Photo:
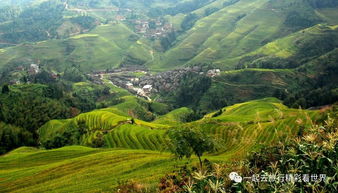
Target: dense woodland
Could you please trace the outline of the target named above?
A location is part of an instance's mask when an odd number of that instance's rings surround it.
[[[67,19],[63,17],[65,11],[65,6],[61,2],[55,1],[48,1],[39,5],[40,6],[25,9],[18,7],[0,7],[1,11],[0,12],[0,22],[4,22],[0,26],[0,31],[2,32],[0,36],[0,41],[6,43],[9,45],[14,44],[18,44],[24,42],[35,42],[50,39],[60,38],[64,38],[69,36],[71,32],[62,33],[58,32],[58,28],[67,21],[71,22],[73,25],[77,25],[81,28],[87,30],[94,28],[97,24],[97,19],[89,16],[80,16]]]
[[[57,79],[52,78],[50,73],[43,71],[33,76],[27,77],[26,80],[34,82],[20,85],[10,86],[7,84],[3,84],[0,96],[0,119],[2,123],[0,135],[7,140],[1,141],[4,143],[2,153],[25,144],[30,145],[38,145],[38,140],[37,129],[50,120],[57,119],[65,119],[73,117],[81,113],[87,112],[98,108],[102,108],[113,105],[119,102],[119,98],[115,97],[115,94],[110,92],[109,88],[102,85],[92,84],[81,87],[73,87],[74,83],[85,80],[84,75],[81,75],[80,78],[76,78],[74,71],[68,69],[62,74],[65,74]],[[17,128],[12,131],[11,128]]]

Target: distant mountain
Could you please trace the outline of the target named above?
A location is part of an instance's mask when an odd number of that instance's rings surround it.
[[[0,7],[13,6],[29,6],[38,4],[45,1],[49,1],[47,0],[0,0]]]
[[[191,66],[206,66],[210,69],[219,69],[223,72],[218,80],[212,82],[204,94],[198,96],[194,103],[181,103],[193,107],[208,109],[216,109],[225,105],[275,94],[281,97],[287,95],[292,97],[286,100],[292,105],[298,105],[301,98],[309,99],[309,90],[319,89],[324,93],[329,93],[331,99],[300,105],[304,107],[323,104],[334,101],[337,94],[334,83],[320,83],[324,79],[322,75],[327,73],[326,67],[317,67],[325,64],[318,62],[322,57],[331,64],[330,71],[337,71],[337,57],[330,57],[338,47],[338,3],[334,0],[291,0],[287,1],[269,0],[196,0],[188,1],[166,0],[122,1],[116,0],[110,1],[88,0],[84,1],[70,0],[66,1],[56,0],[46,2],[36,1],[28,7],[19,9],[19,12],[0,24],[0,43],[4,48],[0,50],[0,68],[3,72],[2,79],[19,67],[37,63],[42,67],[51,71],[62,72],[69,67],[77,67],[86,73],[121,67],[129,67],[147,69],[153,72],[164,71]],[[264,79],[260,78],[261,73],[270,74]],[[307,73],[311,71],[317,71],[317,76]],[[274,81],[274,77],[279,77],[280,82]],[[260,84],[250,84],[255,81]],[[217,95],[219,100],[212,96]],[[239,84],[239,80],[244,82]]]
[[[101,70],[113,66],[123,65],[124,57],[129,57],[128,64],[133,65],[144,65],[153,70],[165,70],[190,65],[210,64],[221,69],[233,69],[249,62],[263,51],[272,46],[274,41],[281,42],[284,37],[301,36],[302,31],[309,31],[312,27],[321,23],[325,23],[329,26],[337,25],[338,21],[334,19],[338,10],[336,1],[310,1],[297,0],[285,1],[263,0],[219,0],[169,1],[124,1],[50,1],[46,2],[34,1],[36,6],[20,10],[18,14],[15,10],[11,19],[0,24],[0,39],[2,46],[9,46],[26,42],[34,42],[51,39],[63,39],[76,34],[83,33],[94,28],[101,23],[108,23],[115,20],[118,15],[122,15],[128,20],[122,21],[120,25],[108,24],[112,27],[99,26],[95,31],[97,37],[106,36],[99,33],[99,29],[126,28],[141,42],[147,46],[152,56],[146,58],[133,55],[131,56],[126,53],[116,57],[103,52],[99,55],[91,57],[90,69]],[[143,18],[149,20],[153,18],[162,18],[173,24],[176,32],[167,37],[156,40],[145,39],[141,33],[134,34],[135,30],[132,24],[135,20]],[[64,58],[63,54],[55,55],[51,57],[40,54],[35,45],[30,45],[39,58],[33,57],[28,58],[19,55],[8,59],[2,54],[3,60],[0,65],[3,66],[11,62],[26,60],[39,60],[43,63],[48,63],[45,58],[59,60]],[[17,47],[6,49],[1,53],[9,53],[27,49],[22,44]],[[52,52],[66,48],[70,43],[60,44],[56,47],[52,46],[46,49]],[[103,43],[97,43],[89,47],[99,51],[108,47]],[[305,42],[302,49],[313,46],[309,42]],[[128,43],[128,35],[119,39]],[[332,45],[324,51],[331,51],[336,45]],[[102,64],[102,57],[111,59]],[[6,1],[6,4],[15,4],[15,1]],[[81,64],[85,70],[90,68],[85,64]],[[129,9],[130,13],[125,13],[122,9]],[[59,41],[73,42],[73,39]],[[295,42],[288,42],[291,48]],[[64,66],[62,62],[56,65]],[[98,8],[105,8],[108,10],[102,10]],[[316,37],[319,42],[321,37]],[[32,1],[21,1],[28,3]]]
[[[194,65],[204,63],[211,63],[218,67],[225,69],[231,69],[237,64],[242,57],[249,53],[259,49],[267,44],[276,40],[321,23],[327,23],[331,25],[338,25],[337,20],[333,20],[338,10],[335,3],[330,4],[314,3],[320,1],[310,1],[293,0],[289,1],[249,0],[243,0],[239,1],[231,1],[233,4],[223,3],[223,7],[210,15],[205,16],[205,12],[207,8],[211,8],[215,3],[214,8],[219,8],[219,0],[207,6],[192,12],[197,18],[193,27],[189,30],[182,34],[174,44],[174,46],[153,62],[150,66],[156,68],[173,68],[184,65]],[[174,16],[172,20],[179,19],[180,16]]]

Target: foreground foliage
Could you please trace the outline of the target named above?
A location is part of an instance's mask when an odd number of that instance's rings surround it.
[[[337,107],[334,107],[333,112],[322,125],[313,124],[311,128],[306,130],[295,138],[291,138],[285,143],[281,143],[263,148],[259,151],[250,155],[248,160],[239,165],[237,169],[242,177],[252,177],[248,179],[240,178],[240,181],[231,181],[228,174],[236,168],[207,162],[206,166],[201,169],[185,167],[167,175],[161,179],[159,187],[160,192],[184,192],[188,193],[207,192],[273,192],[337,192],[338,184],[337,182],[338,166],[338,130]],[[304,174],[308,174],[307,178],[304,178]],[[299,120],[301,126],[303,122]]]
[[[282,175],[291,174],[292,176],[290,182],[254,182],[248,182],[243,184],[246,191],[251,192],[259,191],[260,192],[274,192],[278,191],[285,192],[338,192],[338,166],[338,124],[337,113],[332,117],[334,118],[329,117],[322,126],[314,124],[312,128],[304,133],[304,135],[290,141],[286,144],[281,143],[275,146],[266,148],[252,155],[250,159],[247,171],[249,175],[260,174],[260,176],[267,175]],[[304,174],[309,174],[308,178],[308,182],[304,182]]]

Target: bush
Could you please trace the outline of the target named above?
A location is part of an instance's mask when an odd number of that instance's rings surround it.
[[[266,148],[258,152],[251,155],[248,164],[248,168],[250,168],[249,175],[253,175],[255,171],[262,171],[258,174],[261,176],[269,174],[279,175],[290,174],[294,176],[290,183],[280,183],[272,182],[268,183],[250,182],[246,182],[244,185],[244,189],[248,191],[253,190],[259,192],[273,192],[277,191],[282,192],[337,192],[337,180],[338,140],[337,117],[332,118],[328,117],[323,126],[313,125],[310,130],[305,132],[304,136],[299,137],[284,144],[280,143],[278,145]],[[298,174],[318,174],[318,179],[321,174],[325,174],[327,178],[323,181],[310,181],[306,183],[301,180],[296,180]]]
[[[33,145],[34,143],[33,137],[31,133],[24,129],[19,127],[17,127],[7,124],[0,122],[0,155],[18,147],[25,145]]]
[[[216,193],[220,192],[222,193],[226,192],[225,188],[230,182],[227,175],[226,176],[225,167],[217,164],[212,164],[209,160],[204,160],[204,165],[205,167],[201,169],[197,169],[196,167],[191,167],[186,165],[171,173],[166,175],[160,180],[159,189],[160,193],[176,192],[193,193],[203,193],[212,192]]]

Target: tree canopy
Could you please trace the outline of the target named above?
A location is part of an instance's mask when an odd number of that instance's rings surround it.
[[[177,156],[179,158],[185,158],[183,157],[189,158],[194,154],[198,157],[200,164],[201,168],[202,167],[202,163],[201,158],[205,152],[213,152],[216,148],[216,144],[215,140],[211,137],[209,136],[201,130],[196,128],[184,128],[182,129],[174,129],[169,131],[170,144],[170,148],[171,152]]]

